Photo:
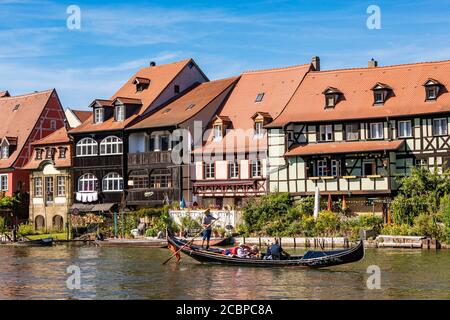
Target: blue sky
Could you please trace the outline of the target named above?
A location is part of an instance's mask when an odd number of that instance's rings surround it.
[[[274,0],[236,1],[231,0],[187,1],[67,1],[0,0],[0,91],[6,89],[13,94],[56,88],[65,107],[84,108],[95,98],[108,98],[139,68],[154,60],[159,64],[193,57],[211,80],[236,75],[243,71],[308,63],[313,55],[320,55],[323,69],[365,66],[372,56],[382,65],[450,59],[450,0],[342,1],[315,1],[311,0],[293,1]],[[81,10],[81,30],[69,30],[66,26],[68,5],[78,5]],[[366,25],[368,15],[366,11],[369,5],[378,5],[381,10],[381,30],[369,30]]]

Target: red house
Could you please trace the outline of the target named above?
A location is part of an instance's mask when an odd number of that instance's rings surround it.
[[[31,157],[33,150],[31,146],[33,141],[41,139],[60,128],[64,126],[65,117],[63,109],[55,89],[16,96],[12,96],[6,91],[0,93],[0,196],[11,196],[17,192],[29,193],[29,172],[23,169]]]

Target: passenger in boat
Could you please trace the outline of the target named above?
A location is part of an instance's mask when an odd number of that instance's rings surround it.
[[[204,243],[206,239],[207,242],[206,249],[209,249],[209,246],[212,229],[211,225],[214,220],[217,220],[217,218],[214,218],[211,214],[209,209],[208,209],[204,211],[205,216],[203,218],[202,224],[205,229],[203,232],[202,244],[202,248],[204,248]]]

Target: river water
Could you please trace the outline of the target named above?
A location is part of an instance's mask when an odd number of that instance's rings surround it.
[[[265,269],[242,267],[200,265],[185,255],[179,264],[175,263],[175,259],[165,266],[161,263],[171,255],[167,249],[140,248],[110,248],[89,246],[58,245],[50,248],[0,246],[0,299],[270,299],[450,299],[450,251],[446,250],[382,249],[367,249],[364,260],[352,264],[317,270],[291,269]],[[372,265],[380,266],[380,289],[368,289],[367,284],[368,277],[367,268]],[[70,275],[66,269],[72,265],[79,267],[81,289],[68,289],[66,281]]]

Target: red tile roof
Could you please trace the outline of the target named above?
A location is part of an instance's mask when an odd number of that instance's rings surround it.
[[[403,140],[387,141],[365,141],[345,142],[323,143],[312,143],[310,144],[297,146],[285,153],[285,156],[294,156],[317,155],[335,154],[348,153],[371,152],[380,151],[386,151],[397,150],[401,146],[404,141]]]
[[[12,137],[17,138],[17,145],[15,151],[11,153],[8,159],[0,159],[0,168],[9,168],[13,166],[17,158],[22,150],[49,100],[54,90],[50,90],[17,96],[0,98],[0,113],[1,117],[0,134],[0,139],[7,137]]]
[[[112,96],[110,100],[97,100],[101,103],[110,104],[110,101],[120,97],[129,99],[132,101],[140,100],[142,103],[142,107],[138,110],[136,114],[129,117],[123,121],[118,122],[111,118],[101,123],[93,123],[93,115],[92,115],[78,127],[71,130],[70,133],[92,132],[99,131],[110,131],[123,129],[139,115],[145,112],[149,107],[160,95],[167,87],[171,82],[189,63],[194,61],[191,59],[187,59],[182,61],[156,66],[147,67],[141,69],[134,75]],[[150,79],[151,83],[148,88],[140,92],[136,90],[136,85],[133,83],[136,77],[145,78]]]
[[[382,67],[349,69],[325,71],[312,71],[308,73],[294,96],[280,116],[266,127],[279,127],[292,122],[342,121],[340,120],[378,118],[436,113],[450,111],[450,60],[448,61],[430,62]],[[428,78],[436,79],[447,88],[441,93],[436,101],[425,101],[425,90],[423,85]],[[378,83],[382,83],[392,88],[393,94],[387,99],[383,105],[375,105],[372,88]],[[328,87],[334,87],[341,91],[343,96],[334,108],[325,108],[325,99],[322,91]]]
[[[200,84],[154,113],[128,128],[131,130],[134,129],[151,128],[169,126],[175,126],[184,122],[193,117],[205,108],[205,107],[237,81],[238,77],[230,78],[207,82]]]

